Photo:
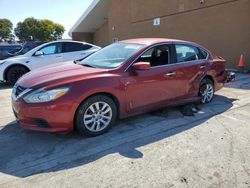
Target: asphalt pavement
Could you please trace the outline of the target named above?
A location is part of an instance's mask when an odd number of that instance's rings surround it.
[[[206,105],[198,106],[198,112],[191,116],[186,116],[181,113],[180,108],[171,108],[118,121],[116,125],[106,134],[93,138],[83,137],[74,132],[65,134],[52,134],[26,131],[19,128],[12,113],[10,101],[11,87],[4,83],[0,84],[0,187],[61,187],[141,187],[226,187],[250,187],[250,74],[239,74],[235,83],[228,85],[217,93],[212,103]]]

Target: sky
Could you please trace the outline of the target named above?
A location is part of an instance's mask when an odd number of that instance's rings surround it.
[[[62,24],[65,28],[65,32],[63,36],[64,40],[70,38],[68,34],[69,31],[76,22],[88,7],[94,0],[39,0],[41,1],[33,0],[0,0],[0,18],[8,18],[13,24],[14,29],[17,23],[23,20],[28,17],[33,17],[37,19],[49,19],[56,23]]]

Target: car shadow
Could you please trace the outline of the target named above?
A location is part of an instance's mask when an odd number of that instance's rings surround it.
[[[231,99],[223,96],[216,96],[214,100],[211,104],[204,105],[200,111],[195,116],[187,117],[181,114],[176,108],[168,109],[160,113],[156,113],[146,114],[118,121],[116,125],[106,134],[93,138],[84,137],[74,132],[66,134],[51,134],[27,131],[19,128],[15,121],[1,128],[0,133],[0,146],[1,150],[0,159],[0,173],[2,173],[23,178],[38,174],[52,172],[69,169],[91,163],[103,157],[114,153],[118,153],[123,156],[132,159],[143,158],[143,153],[138,150],[138,148],[173,136],[198,126],[212,117],[228,110],[232,107],[235,99]]]

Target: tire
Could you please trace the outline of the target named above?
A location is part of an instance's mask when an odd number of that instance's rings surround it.
[[[116,105],[113,100],[109,97],[104,95],[97,95],[92,97],[91,97],[81,104],[78,109],[76,115],[75,122],[75,126],[78,131],[82,134],[88,136],[97,136],[102,134],[108,131],[112,126],[116,120],[117,114],[117,109]]]
[[[209,103],[213,100],[214,96],[214,86],[213,82],[209,79],[206,78],[202,80],[200,85],[199,92],[199,97],[201,97],[201,101],[200,99],[201,104],[204,104]]]
[[[13,67],[12,67],[8,70],[7,75],[7,81],[12,85],[14,85],[20,77],[21,77],[28,72],[30,71],[26,68],[22,66],[15,66]]]

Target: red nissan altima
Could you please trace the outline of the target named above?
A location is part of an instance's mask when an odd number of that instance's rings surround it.
[[[51,66],[30,72],[20,79],[13,88],[12,97],[12,104],[13,110],[18,122],[22,128],[31,130],[47,132],[62,132],[71,131],[75,129],[81,133],[90,136],[96,136],[102,134],[112,127],[117,118],[125,118],[130,116],[152,111],[169,106],[180,105],[186,103],[198,101],[202,103],[209,103],[213,98],[214,92],[222,88],[225,82],[230,81],[228,73],[225,69],[225,60],[220,57],[213,56],[208,50],[197,44],[185,41],[168,39],[135,39],[133,40],[127,40],[112,44],[106,47],[78,63],[68,63]]]

